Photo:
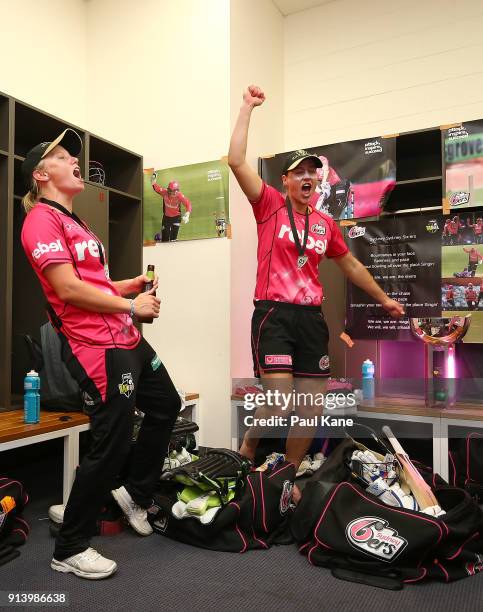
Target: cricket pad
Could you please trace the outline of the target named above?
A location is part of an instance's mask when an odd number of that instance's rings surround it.
[[[289,518],[291,514],[291,496],[295,475],[294,465],[286,462],[267,472],[248,471],[250,464],[238,453],[224,449],[211,449],[206,456],[192,463],[163,474],[160,491],[155,497],[155,505],[149,511],[149,518],[154,530],[158,533],[191,545],[207,549],[242,553],[250,549],[267,549],[273,544],[289,544],[292,540],[288,527]],[[221,507],[211,523],[203,524],[196,518],[191,517],[179,519],[173,515],[172,508],[178,499],[177,495],[183,487],[176,479],[180,475],[185,484],[188,480],[211,485],[210,490],[219,493]],[[234,498],[225,502],[228,483],[236,482]]]

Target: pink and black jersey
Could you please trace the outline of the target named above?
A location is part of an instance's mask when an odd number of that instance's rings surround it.
[[[348,248],[337,225],[331,217],[311,207],[309,217],[309,231],[305,253],[308,259],[302,268],[297,267],[298,252],[294,241],[284,196],[273,187],[264,183],[259,199],[251,203],[257,223],[258,237],[258,264],[255,300],[270,300],[298,304],[319,306],[322,302],[323,290],[319,280],[318,266],[324,256],[331,258],[341,256],[348,252]],[[305,225],[305,215],[294,210],[294,219],[301,244],[303,244]]]
[[[96,236],[67,215],[42,203],[37,203],[31,212],[27,215],[22,229],[21,240],[27,257],[39,279],[46,298],[62,322],[62,331],[66,337],[81,345],[102,348],[133,348],[140,342],[140,334],[128,314],[116,313],[99,313],[83,310],[73,305],[61,301],[42,273],[50,263],[72,263],[78,278],[111,295],[120,295],[110,279],[107,267],[102,264],[99,249],[105,249]]]
[[[157,193],[163,197],[164,207],[164,215],[168,217],[175,217],[181,215],[181,205],[183,205],[187,212],[191,212],[192,208],[190,200],[180,192],[178,192],[173,195],[169,195],[167,189],[160,186],[156,183],[153,183],[153,188]]]

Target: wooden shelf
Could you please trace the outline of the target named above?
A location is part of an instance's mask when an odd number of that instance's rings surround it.
[[[442,176],[434,176],[432,177],[427,177],[414,179],[410,179],[402,181],[398,181],[397,180],[396,185],[405,185],[418,183],[422,183],[434,181],[440,181],[442,180]]]
[[[126,192],[110,187],[108,188],[109,192],[116,195],[130,199],[136,202],[139,202],[140,198],[139,196],[136,196]]]
[[[9,145],[9,97],[0,94],[0,150],[4,152],[8,151]]]
[[[89,135],[89,161],[95,161],[101,164],[105,173],[105,187],[136,198],[140,198],[142,194],[142,157],[126,149],[117,146],[105,140],[93,135]]]
[[[435,206],[441,206],[443,197],[441,177],[431,177],[419,179],[410,179],[398,182],[391,193],[387,202],[384,208],[384,212],[393,212],[417,208],[422,209]]]

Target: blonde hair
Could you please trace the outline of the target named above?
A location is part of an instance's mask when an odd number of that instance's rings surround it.
[[[36,180],[32,175],[31,180],[31,186],[29,191],[24,196],[22,199],[22,204],[27,215],[35,206],[37,202],[40,195],[40,186]],[[34,170],[41,169],[43,166],[44,160],[41,160]]]

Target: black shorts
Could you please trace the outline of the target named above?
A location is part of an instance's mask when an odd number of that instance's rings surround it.
[[[255,309],[253,314],[251,331],[252,339],[252,350],[255,376],[259,377],[261,372],[270,373],[279,373],[284,372],[291,373],[295,377],[328,377],[330,373],[330,363],[328,353],[329,331],[319,306],[309,306],[264,300],[255,302]]]

